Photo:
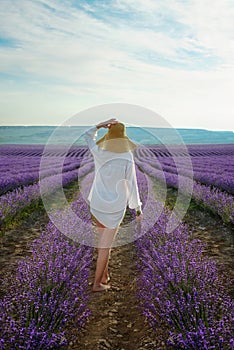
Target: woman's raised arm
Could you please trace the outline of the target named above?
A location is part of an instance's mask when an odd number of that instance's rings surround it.
[[[98,129],[102,128],[100,127],[108,128],[113,124],[119,123],[118,122],[116,118],[112,118],[108,120],[100,123],[90,128],[85,132],[84,136],[89,148],[90,148],[91,152],[95,146],[96,148],[96,141]]]
[[[91,152],[92,150],[96,145],[96,139],[98,130],[96,126],[94,126],[90,128],[85,132],[84,136],[90,150]]]

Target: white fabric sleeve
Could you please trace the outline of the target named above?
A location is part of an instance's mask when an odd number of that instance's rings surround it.
[[[130,209],[142,210],[141,209],[141,207],[142,203],[139,196],[139,192],[138,187],[136,174],[135,165],[134,161],[130,161],[127,166],[126,173],[127,184],[128,190],[128,205]]]
[[[97,134],[98,130],[96,126],[94,126],[90,128],[85,132],[84,137],[88,145],[88,147],[90,148],[91,152],[93,148],[97,146],[95,141],[96,141]]]

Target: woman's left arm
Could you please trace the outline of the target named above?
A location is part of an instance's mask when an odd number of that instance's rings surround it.
[[[98,129],[96,126],[94,126],[90,128],[86,131],[84,136],[89,148],[90,148],[91,151],[96,145],[96,141],[95,143],[96,140]]]
[[[96,144],[97,130],[103,127],[106,128],[108,128],[113,124],[119,123],[118,122],[116,118],[112,118],[108,120],[104,122],[102,122],[92,127],[86,131],[84,136],[87,143],[90,149],[90,150],[94,150],[92,149],[97,146]]]

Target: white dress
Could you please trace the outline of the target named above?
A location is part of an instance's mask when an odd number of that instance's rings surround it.
[[[123,219],[127,206],[132,209],[141,209],[142,202],[140,201],[137,182],[134,159],[131,151],[119,153],[103,150],[96,144],[97,131],[98,131],[95,125],[85,132],[85,139],[94,158],[95,170],[95,177],[87,199],[89,203],[91,212],[97,219],[101,223],[105,226],[111,228],[117,228]]]

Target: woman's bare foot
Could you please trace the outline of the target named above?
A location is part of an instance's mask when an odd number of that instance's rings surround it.
[[[92,289],[93,292],[99,292],[103,291],[108,290],[111,286],[107,284],[103,284],[101,283],[98,285],[94,285]]]
[[[109,280],[110,282],[110,278],[108,275],[107,277],[103,277],[101,281],[101,283],[105,285],[108,284]]]

